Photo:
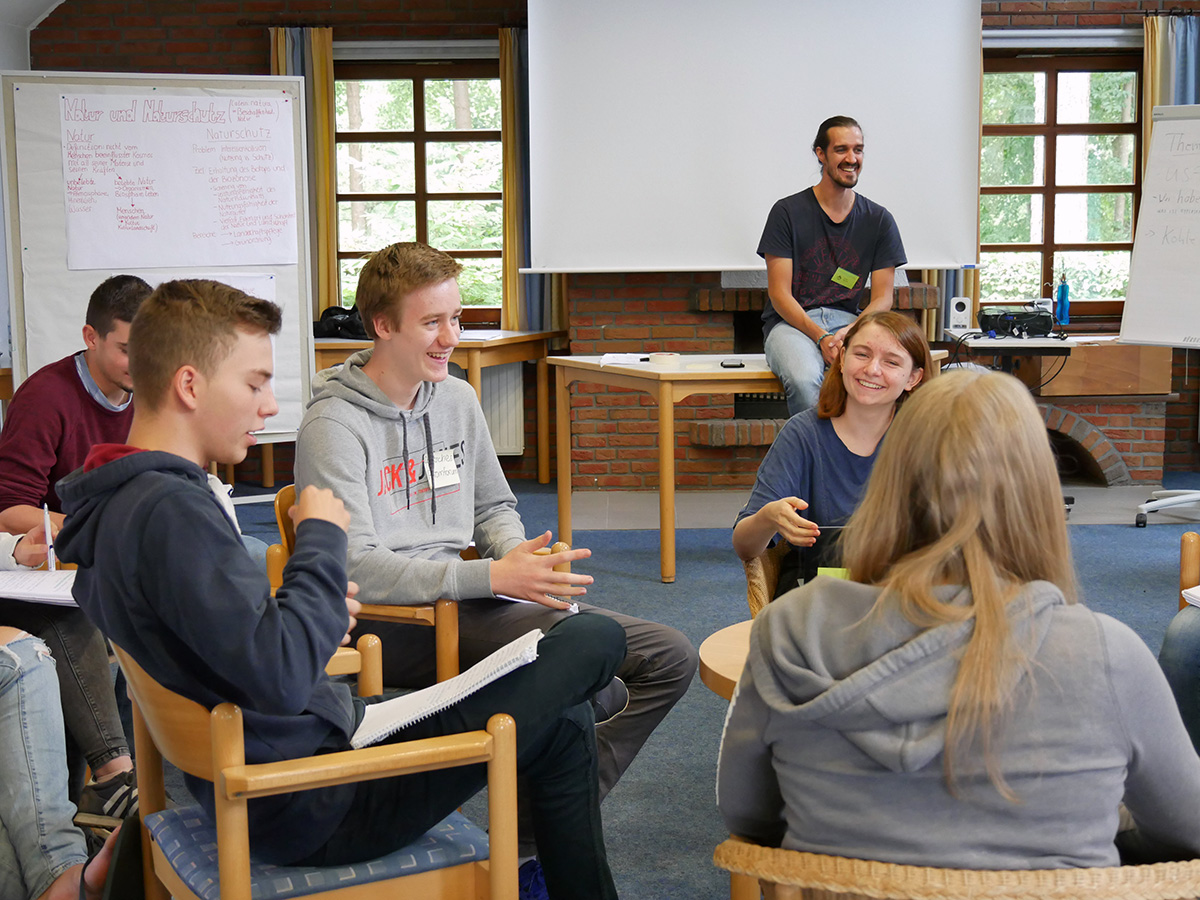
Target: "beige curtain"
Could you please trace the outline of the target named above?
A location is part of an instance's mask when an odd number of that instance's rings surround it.
[[[305,80],[306,137],[310,194],[310,233],[314,250],[311,265],[316,318],[325,308],[341,304],[337,246],[335,120],[332,40],[332,27],[295,28],[271,27],[270,32],[272,74],[302,75]]]
[[[1154,106],[1169,103],[1172,90],[1171,62],[1172,54],[1168,33],[1169,19],[1165,17],[1146,15],[1144,19],[1142,134],[1141,146],[1143,174],[1148,160],[1151,133],[1153,125],[1152,116]]]
[[[502,287],[501,329],[528,329],[523,277],[518,272],[526,257],[525,234],[526,209],[522,159],[518,93],[520,74],[518,70],[517,28],[501,28],[499,32],[502,115],[503,194]]]

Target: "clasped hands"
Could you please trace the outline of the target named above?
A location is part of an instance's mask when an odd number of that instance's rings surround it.
[[[493,561],[490,570],[492,593],[538,603],[554,609],[567,609],[572,604],[559,598],[587,594],[586,585],[592,584],[594,580],[592,576],[568,572],[556,572],[553,567],[590,557],[590,550],[582,548],[557,552],[545,552],[551,541],[551,532],[547,531],[541,535],[523,542],[499,559]]]
[[[818,346],[826,365],[831,366],[840,355],[844,344],[845,336],[851,326],[847,325],[835,331],[827,340],[823,337],[818,339]]]

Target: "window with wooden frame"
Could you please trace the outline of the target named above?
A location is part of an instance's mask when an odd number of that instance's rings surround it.
[[[1013,303],[1054,296],[1062,276],[1069,285],[1072,316],[1119,316],[1127,286],[1141,176],[1140,119],[1141,55],[985,58],[980,192],[981,302]]]
[[[435,63],[339,62],[335,68],[336,135],[339,278],[343,305],[351,306],[364,255],[396,241],[423,241],[460,259],[465,267],[459,282],[465,307],[494,307],[497,323],[501,294],[502,202],[501,103],[498,60]]]

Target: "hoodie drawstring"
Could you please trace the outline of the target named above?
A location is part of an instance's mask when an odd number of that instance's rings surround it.
[[[428,413],[422,415],[425,433],[427,451],[426,460],[431,496],[431,509],[432,523],[436,525],[436,491],[433,441]]]
[[[407,430],[407,421],[405,417],[401,415],[400,419],[402,427],[403,442],[404,476],[406,499],[406,510],[411,509],[411,479],[408,468],[409,458],[409,452]]]

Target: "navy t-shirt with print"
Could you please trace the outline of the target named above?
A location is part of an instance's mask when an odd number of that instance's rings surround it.
[[[907,262],[900,235],[894,219],[887,209],[858,194],[848,217],[839,223],[833,222],[821,207],[811,187],[775,203],[768,217],[757,251],[760,256],[768,255],[791,258],[793,263],[792,295],[804,308],[831,307],[857,313],[867,276],[874,270],[899,266]],[[782,319],[771,303],[766,302],[762,314],[764,338]],[[833,282],[832,277],[839,268],[858,276],[853,288]]]

